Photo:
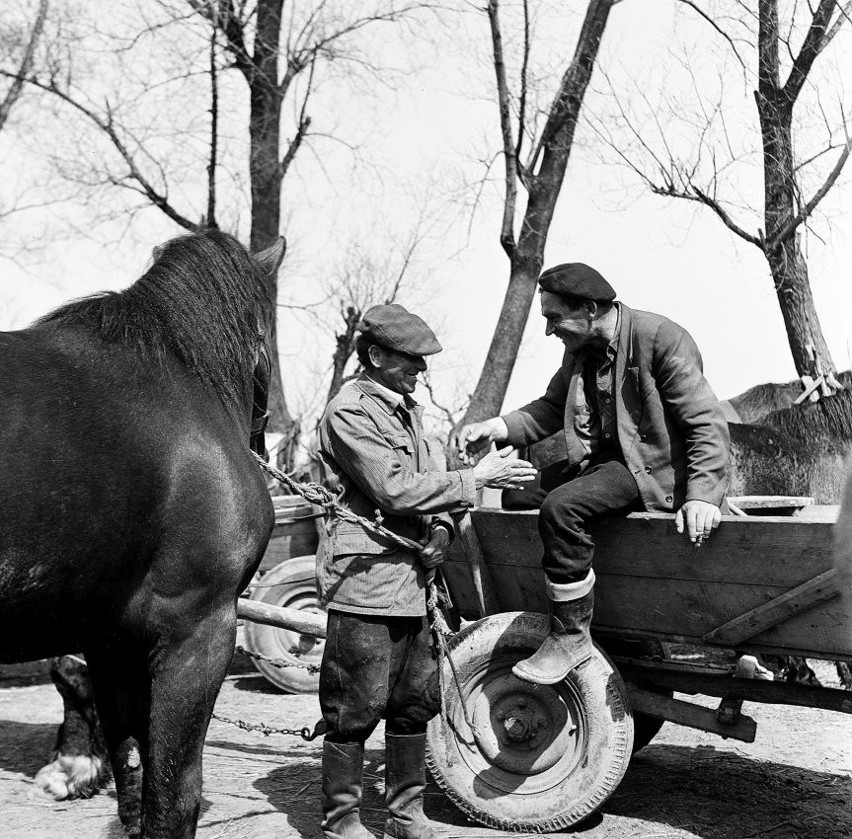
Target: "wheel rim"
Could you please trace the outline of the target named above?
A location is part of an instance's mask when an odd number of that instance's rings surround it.
[[[464,690],[464,701],[477,731],[475,739],[460,737],[460,754],[472,772],[497,792],[508,793],[540,794],[558,785],[571,775],[585,754],[588,729],[587,714],[582,698],[570,678],[555,685],[535,685],[516,678],[510,670],[516,658],[494,659],[468,681]],[[457,731],[467,731],[457,693],[453,690],[450,709]]]

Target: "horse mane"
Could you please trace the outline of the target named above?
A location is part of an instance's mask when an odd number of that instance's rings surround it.
[[[134,283],[123,291],[98,293],[66,304],[40,319],[38,323],[87,328],[106,341],[128,345],[146,359],[163,365],[171,353],[221,399],[227,410],[235,416],[242,408],[258,348],[272,321],[272,309],[262,268],[233,236],[215,229],[173,238],[156,251],[153,265]]]

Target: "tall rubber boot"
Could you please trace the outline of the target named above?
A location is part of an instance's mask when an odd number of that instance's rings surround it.
[[[436,833],[433,824],[423,813],[423,795],[426,783],[425,766],[425,751],[426,733],[409,735],[386,734],[386,799],[389,815],[385,825],[384,839],[435,839]]]
[[[590,631],[594,600],[594,575],[591,569],[587,578],[578,583],[560,584],[548,583],[548,595],[550,599],[550,633],[533,655],[518,662],[512,669],[513,674],[522,680],[539,684],[554,684],[560,682],[574,669],[589,659],[593,653]]]
[[[322,766],[322,806],[324,817],[321,826],[326,839],[375,839],[374,835],[361,824],[359,811],[361,800],[363,776],[363,745],[359,743],[336,743],[324,740]]]

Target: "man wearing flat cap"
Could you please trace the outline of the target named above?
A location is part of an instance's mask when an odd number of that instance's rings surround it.
[[[537,652],[512,668],[517,677],[539,684],[555,684],[592,655],[590,629],[594,597],[593,542],[589,534],[590,525],[607,515],[641,509],[676,513],[676,528],[698,546],[718,525],[729,472],[729,434],[721,406],[704,376],[701,356],[689,333],[663,316],[630,308],[615,300],[615,291],[595,269],[581,263],[566,263],[544,271],[539,279],[541,312],[546,321],[546,335],[556,335],[566,347],[562,365],[550,382],[544,396],[511,413],[462,428],[458,438],[460,458],[466,463],[493,443],[518,447],[528,445],[563,430],[568,458],[541,471],[539,530],[544,548],[543,562],[551,614],[551,631]]]
[[[316,559],[320,602],[328,608],[327,638],[321,667],[319,699],[328,730],[324,739],[322,797],[324,835],[330,839],[374,839],[359,819],[364,742],[385,717],[387,821],[385,839],[432,839],[435,831],[423,812],[426,725],[440,707],[436,662],[431,649],[425,597],[425,573],[442,563],[442,553],[454,533],[452,514],[473,507],[476,490],[484,486],[517,489],[536,475],[530,464],[510,457],[511,448],[489,454],[474,467],[446,472],[441,449],[423,436],[420,407],[410,398],[426,365],[424,357],[441,351],[440,343],[424,321],[398,304],[370,307],[360,324],[355,348],[364,372],[342,388],[325,410],[318,431],[320,456],[341,484],[340,501],[355,513],[372,521],[381,514],[383,527],[424,546],[417,553],[355,524],[333,519],[326,524]]]

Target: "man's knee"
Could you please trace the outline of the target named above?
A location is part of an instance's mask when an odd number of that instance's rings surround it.
[[[583,498],[582,493],[568,483],[549,493],[542,504],[540,512],[540,521],[547,525],[555,523],[569,526],[582,522],[581,505]]]

